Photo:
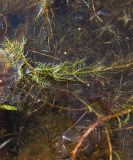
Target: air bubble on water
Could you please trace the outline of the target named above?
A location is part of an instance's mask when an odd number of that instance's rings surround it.
[[[82,28],[81,29],[79,26],[78,31],[81,31]]]
[[[64,54],[65,55],[69,54],[65,51]]]
[[[71,141],[71,138],[68,137],[64,135],[63,134],[62,139],[67,141]]]

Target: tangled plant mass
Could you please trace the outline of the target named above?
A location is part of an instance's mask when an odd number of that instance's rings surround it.
[[[56,0],[52,1],[36,0],[21,1],[1,0],[0,27],[1,44],[0,55],[1,59],[0,63],[4,63],[1,73],[2,77],[1,80],[6,84],[0,83],[0,103],[1,109],[9,110],[24,114],[22,121],[18,126],[18,135],[15,140],[19,142],[22,149],[22,154],[18,155],[19,159],[37,158],[41,157],[40,160],[45,157],[42,150],[44,149],[40,143],[41,152],[30,157],[30,151],[26,149],[26,144],[22,139],[27,135],[31,135],[31,140],[33,135],[43,141],[43,136],[50,142],[51,148],[47,150],[49,158],[54,157],[54,159],[80,159],[84,160],[90,157],[90,159],[107,159],[112,160],[125,158],[126,154],[120,148],[120,143],[114,142],[119,136],[119,132],[127,131],[132,132],[132,119],[133,103],[132,88],[133,90],[132,77],[133,60],[132,53],[132,30],[133,22],[131,18],[132,12],[132,3],[123,1],[121,5],[119,1],[116,3],[113,1],[109,2],[95,1],[60,1]],[[63,125],[62,116],[65,117],[68,128]],[[65,139],[62,138],[63,133],[67,133]],[[39,131],[35,134],[35,128]],[[38,125],[33,124],[35,120]],[[32,142],[33,147],[36,142]],[[8,132],[8,128],[4,129]],[[57,138],[60,141],[56,142]],[[30,122],[32,118],[33,122]]]

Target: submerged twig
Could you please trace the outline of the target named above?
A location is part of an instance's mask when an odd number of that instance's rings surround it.
[[[103,118],[98,118],[98,120],[88,127],[88,128],[85,132],[81,137],[79,141],[76,145],[74,149],[71,154],[73,159],[75,159],[77,155],[77,154],[87,138],[89,138],[90,135],[100,124],[105,123],[111,120],[112,119],[117,118],[117,116],[121,116],[129,113],[133,111],[133,108],[131,109],[124,110],[117,114],[118,115],[114,114],[110,115],[102,117]],[[112,156],[110,156],[110,160],[111,160]],[[112,149],[110,148],[111,153],[113,151],[111,151]]]

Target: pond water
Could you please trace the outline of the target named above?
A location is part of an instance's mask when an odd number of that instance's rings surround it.
[[[0,110],[0,160],[72,160],[72,152],[86,131],[98,118],[98,114],[101,118],[105,116],[116,115],[118,110],[125,109],[128,105],[133,110],[132,94],[133,96],[133,76],[132,72],[133,56],[133,17],[133,2],[130,0],[66,0],[48,0],[47,3],[43,0],[26,0],[19,0],[16,2],[0,0],[0,40],[1,44],[0,53],[0,104],[12,105],[17,107],[18,111]],[[76,157],[77,160],[118,160],[116,159],[133,160],[133,130],[132,111],[131,113],[123,114],[105,122],[100,123],[83,143]],[[75,80],[69,81],[59,80],[58,74],[56,78],[50,77],[41,78],[41,81],[46,81],[46,86],[41,86],[28,79],[31,72],[30,67],[36,68],[38,64],[48,64],[58,66],[65,63],[74,64],[77,70],[73,76]],[[26,40],[23,52],[26,60],[24,62],[16,60],[17,64],[13,65],[9,58],[11,55],[5,53],[4,49],[6,36],[11,41],[18,41],[21,45],[24,36]],[[91,67],[86,74],[78,75],[80,69],[83,73],[86,65]],[[23,77],[21,73],[22,68],[25,71]],[[100,70],[106,66],[104,71]],[[28,68],[26,68],[27,62],[28,59]],[[12,50],[8,48],[9,53]],[[73,70],[70,70],[69,76]],[[65,78],[69,78],[68,74]]]

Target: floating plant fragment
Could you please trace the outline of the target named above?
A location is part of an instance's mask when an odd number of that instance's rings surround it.
[[[3,109],[8,110],[12,110],[16,111],[17,109],[15,106],[7,104],[2,104],[1,106],[0,104],[0,108]]]

